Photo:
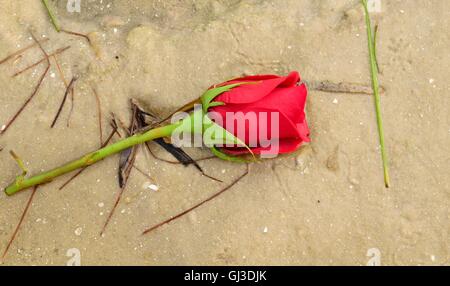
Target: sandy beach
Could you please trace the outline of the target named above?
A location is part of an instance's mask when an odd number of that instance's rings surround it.
[[[372,22],[378,25],[377,50],[380,71],[379,80],[385,90],[382,96],[382,111],[392,186],[387,190],[384,185],[373,96],[369,94],[324,92],[310,88],[306,110],[312,141],[295,153],[251,164],[249,174],[228,191],[185,216],[143,236],[143,230],[189,208],[218,191],[245,172],[245,165],[213,159],[198,162],[206,173],[225,182],[220,183],[202,175],[195,167],[168,163],[154,158],[142,147],[138,151],[134,169],[118,206],[104,234],[100,233],[120,190],[117,177],[119,157],[113,156],[89,168],[63,189],[58,189],[71,175],[66,175],[38,188],[16,238],[1,263],[5,265],[72,265],[75,257],[83,265],[364,265],[375,261],[382,265],[450,265],[450,86],[448,78],[450,71],[450,1],[428,0],[381,0],[381,10],[371,12]],[[66,30],[88,36],[56,32],[41,1],[29,0],[20,1],[0,0],[0,60],[34,42],[31,33],[37,37],[48,54],[69,46],[57,55],[60,71],[53,56],[50,68],[38,92],[19,117],[0,137],[0,190],[9,185],[21,171],[8,152],[12,150],[22,158],[31,175],[47,170],[100,147],[98,100],[101,108],[102,140],[109,136],[111,113],[127,125],[130,119],[130,99],[135,99],[148,111],[162,118],[186,103],[196,99],[213,84],[244,75],[261,74],[286,74],[297,70],[304,81],[342,83],[366,87],[371,84],[364,12],[359,0],[167,0],[81,0],[81,12],[68,12],[65,1],[50,1],[61,26]],[[33,91],[46,66],[44,62],[18,75],[13,75],[44,57],[37,46],[0,65],[0,128],[11,118]],[[0,191],[0,252],[4,251],[31,194],[31,189],[10,197]],[[78,78],[54,128],[50,127],[69,83],[74,75]],[[211,156],[209,149],[186,148],[186,152],[195,159]],[[153,142],[150,147],[156,156],[173,161],[173,157]]]

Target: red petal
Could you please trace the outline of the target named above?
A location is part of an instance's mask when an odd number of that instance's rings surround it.
[[[296,83],[300,81],[300,77],[298,72],[292,72],[286,77],[280,77],[273,75],[267,75],[251,76],[235,79],[219,85],[219,86],[242,82],[261,82],[257,84],[243,85],[235,88],[228,92],[222,94],[214,100],[231,104],[239,104],[255,102],[261,99],[273,91],[276,87],[290,87],[295,86]]]

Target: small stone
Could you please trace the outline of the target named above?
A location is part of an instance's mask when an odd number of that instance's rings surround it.
[[[266,233],[268,232],[268,227],[266,227],[268,226],[264,227],[263,232]]]
[[[158,191],[159,189],[160,188],[156,185],[150,182],[145,182],[143,185],[143,189],[147,190]]]
[[[151,184],[148,188],[153,191],[158,191],[159,189],[159,187],[157,185]]]
[[[329,156],[326,163],[326,167],[331,171],[335,172],[339,170],[339,146],[336,146],[334,150]]]
[[[105,203],[102,202],[98,203],[98,207],[102,208],[103,206],[104,208],[104,204]]]
[[[82,229],[83,228],[80,227],[76,228],[74,232],[76,236],[80,236],[82,233]]]
[[[338,99],[336,97],[333,101],[333,104],[338,104]]]

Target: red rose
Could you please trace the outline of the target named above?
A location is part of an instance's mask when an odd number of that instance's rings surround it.
[[[222,122],[215,121],[220,125],[248,145],[255,154],[269,154],[273,155],[292,152],[296,150],[305,142],[309,142],[309,131],[304,111],[307,95],[307,89],[304,83],[299,85],[300,79],[298,72],[291,72],[288,76],[284,77],[273,75],[265,75],[249,76],[232,80],[216,86],[223,86],[238,83],[253,83],[240,85],[216,97],[213,102],[223,102],[224,105],[213,107],[207,111],[213,112],[220,116]],[[231,154],[242,154],[248,152],[247,148],[237,147],[225,147],[223,150]],[[263,138],[270,140],[270,147],[267,141]]]

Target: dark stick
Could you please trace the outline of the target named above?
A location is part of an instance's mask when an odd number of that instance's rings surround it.
[[[2,261],[5,258],[8,252],[18,233],[21,226],[28,211],[30,207],[35,194],[38,188],[38,186],[35,186],[33,189],[29,199],[17,225],[12,235],[6,248],[3,253],[2,257]]]
[[[53,121],[51,125],[51,128],[55,128],[54,127],[59,117],[67,99],[67,97],[71,89],[73,89],[73,86],[75,82],[77,79],[76,77],[73,77],[68,86],[66,89],[66,90],[61,103]]]
[[[249,172],[249,166],[247,163],[247,168],[244,174],[243,174],[234,181],[229,185],[223,189],[205,200],[186,210],[176,215],[171,218],[164,221],[144,231],[142,234],[143,235],[147,234],[157,229],[162,226],[171,222],[187,214],[208,202],[219,196],[231,188],[246,176]]]
[[[353,94],[363,94],[372,95],[373,92],[370,86],[363,85],[352,83],[343,82],[337,83],[329,81],[304,81],[304,82],[310,90],[314,90],[332,93]],[[380,87],[380,93],[385,91],[384,87]]]

